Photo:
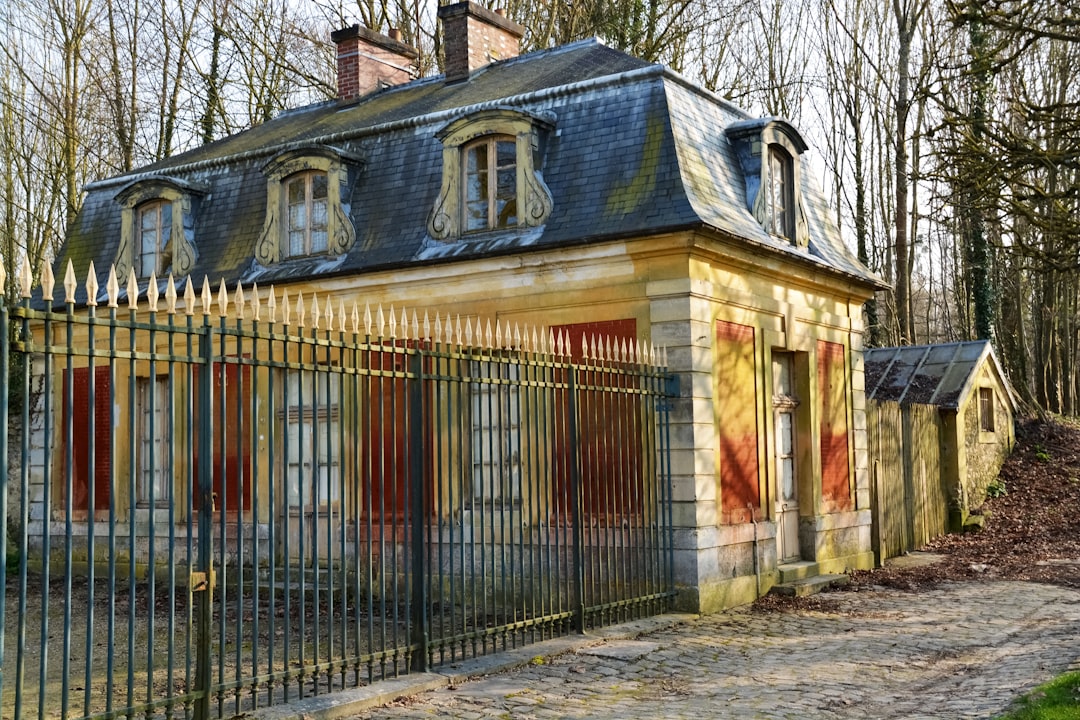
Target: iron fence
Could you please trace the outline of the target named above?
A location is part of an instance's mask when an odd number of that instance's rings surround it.
[[[153,280],[140,308],[133,279],[124,295],[112,279],[100,300],[77,311],[69,272],[64,311],[54,311],[49,277],[36,306],[23,279],[23,304],[0,315],[0,366],[0,513],[11,519],[0,563],[0,696],[5,717],[225,717],[594,626],[664,611],[672,594],[666,404],[669,379],[655,350],[628,338],[576,338],[572,330],[520,329],[488,322],[366,311],[253,290],[187,292],[178,300],[170,277],[162,299]],[[99,299],[91,271],[86,297]]]

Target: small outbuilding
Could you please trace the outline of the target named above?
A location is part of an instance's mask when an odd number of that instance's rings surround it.
[[[988,487],[997,479],[1000,468],[1015,443],[1014,419],[1018,408],[1017,398],[989,342],[982,340],[919,346],[877,348],[864,351],[866,396],[871,405],[895,402],[902,406],[927,405],[937,409],[941,482],[949,501],[949,527],[955,531],[964,525],[972,509],[980,506],[986,497]]]

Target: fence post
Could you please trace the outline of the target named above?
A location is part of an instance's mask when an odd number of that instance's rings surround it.
[[[210,720],[212,672],[211,661],[212,626],[212,596],[214,585],[212,561],[212,518],[214,510],[213,483],[213,416],[212,407],[213,332],[209,315],[205,315],[203,333],[200,338],[199,353],[201,361],[197,389],[200,413],[197,424],[199,429],[198,444],[198,467],[199,491],[197,572],[201,574],[202,588],[191,587],[197,578],[189,579],[189,594],[195,593],[193,599],[196,609],[196,663],[194,716],[196,720]]]
[[[573,541],[574,608],[574,624],[576,632],[581,633],[585,632],[584,544],[583,494],[580,475],[581,463],[581,450],[578,434],[576,368],[571,362],[568,366],[568,414],[567,425],[569,437],[568,446],[573,449],[570,465],[570,494]]]
[[[412,626],[411,643],[416,649],[412,657],[411,670],[417,672],[427,672],[430,668],[428,649],[429,641],[427,588],[429,579],[426,555],[424,526],[426,522],[426,485],[423,469],[424,427],[423,416],[423,355],[418,343],[409,357],[408,388],[408,485],[410,493],[411,537],[412,550],[411,557],[411,620]]]

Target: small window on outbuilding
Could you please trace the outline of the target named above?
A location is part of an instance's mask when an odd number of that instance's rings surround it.
[[[981,432],[991,433],[995,432],[995,421],[994,392],[992,388],[984,387],[979,389],[979,419]]]

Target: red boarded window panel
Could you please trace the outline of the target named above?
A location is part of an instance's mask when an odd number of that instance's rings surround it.
[[[432,482],[434,463],[434,447],[437,441],[432,416],[436,389],[434,383],[427,383],[423,389],[422,416],[416,417],[412,411],[410,393],[421,380],[400,375],[410,371],[412,356],[399,348],[416,346],[413,341],[398,341],[399,350],[367,350],[359,360],[373,371],[386,374],[360,375],[360,401],[357,420],[365,429],[366,442],[358,449],[359,461],[358,475],[361,491],[359,514],[377,519],[403,518],[409,508],[409,481],[412,443],[419,442],[427,474],[416,482]],[[425,510],[429,514],[435,511],[435,487],[429,487],[426,493]],[[424,357],[423,371],[430,374],[435,368],[432,358]]]
[[[820,447],[822,474],[822,499],[825,512],[833,512],[851,509],[852,505],[849,477],[846,364],[845,359],[845,349],[843,345],[819,340],[817,344],[818,370],[818,389],[820,424]]]
[[[409,459],[407,438],[409,431],[407,381],[405,377],[392,377],[390,373],[407,371],[408,355],[388,349],[384,351],[370,351],[366,359],[370,368],[388,374],[365,377],[360,381],[366,384],[361,411],[362,419],[367,428],[368,440],[361,450],[361,514],[367,516],[369,507],[373,518],[399,518],[405,516],[407,496],[406,488],[409,466]]]
[[[61,432],[66,439],[68,422],[73,422],[72,445],[72,510],[82,513],[89,511],[90,485],[92,478],[94,490],[93,504],[95,510],[107,510],[109,506],[111,457],[110,452],[110,437],[113,430],[109,409],[109,367],[95,367],[94,376],[95,399],[93,415],[95,424],[93,436],[88,433],[90,414],[90,368],[74,368],[70,378],[73,403],[70,417],[66,411],[66,400],[69,390],[69,376],[64,374],[62,403],[65,410]],[[94,461],[92,471],[89,459],[91,438],[94,444]]]
[[[607,391],[606,387],[617,388],[629,380],[624,376],[599,370],[578,372],[578,383],[595,389],[578,391],[578,435],[577,450],[580,454],[581,484],[584,513],[590,517],[612,520],[625,514],[636,515],[641,514],[646,494],[642,478],[642,430],[637,397],[623,393]],[[582,362],[582,341],[587,341],[591,350],[594,339],[598,345],[617,341],[636,342],[636,318],[552,326],[551,330],[557,335],[564,333],[569,339],[571,359],[576,363]],[[575,457],[566,425],[555,428],[554,485],[553,489],[554,515],[569,521],[571,506],[571,465]],[[566,419],[569,397],[563,399],[556,413]]]
[[[719,445],[721,512],[721,521],[725,523],[749,522],[760,509],[759,462],[759,434],[757,414],[757,371],[755,359],[755,329],[750,326],[719,320],[716,324],[716,404]]]
[[[196,418],[211,414],[213,426],[213,491],[216,495],[216,507],[219,512],[223,510],[230,516],[238,512],[241,505],[246,512],[251,506],[251,485],[253,481],[251,470],[251,412],[252,392],[250,367],[236,364],[215,362],[211,372],[212,379],[213,407],[208,413],[199,406],[198,393],[198,367],[193,367]],[[196,442],[193,469],[195,484],[193,497],[194,507],[199,507],[198,447]],[[222,416],[222,403],[224,403],[225,428],[219,427]],[[220,475],[224,460],[224,478]]]

